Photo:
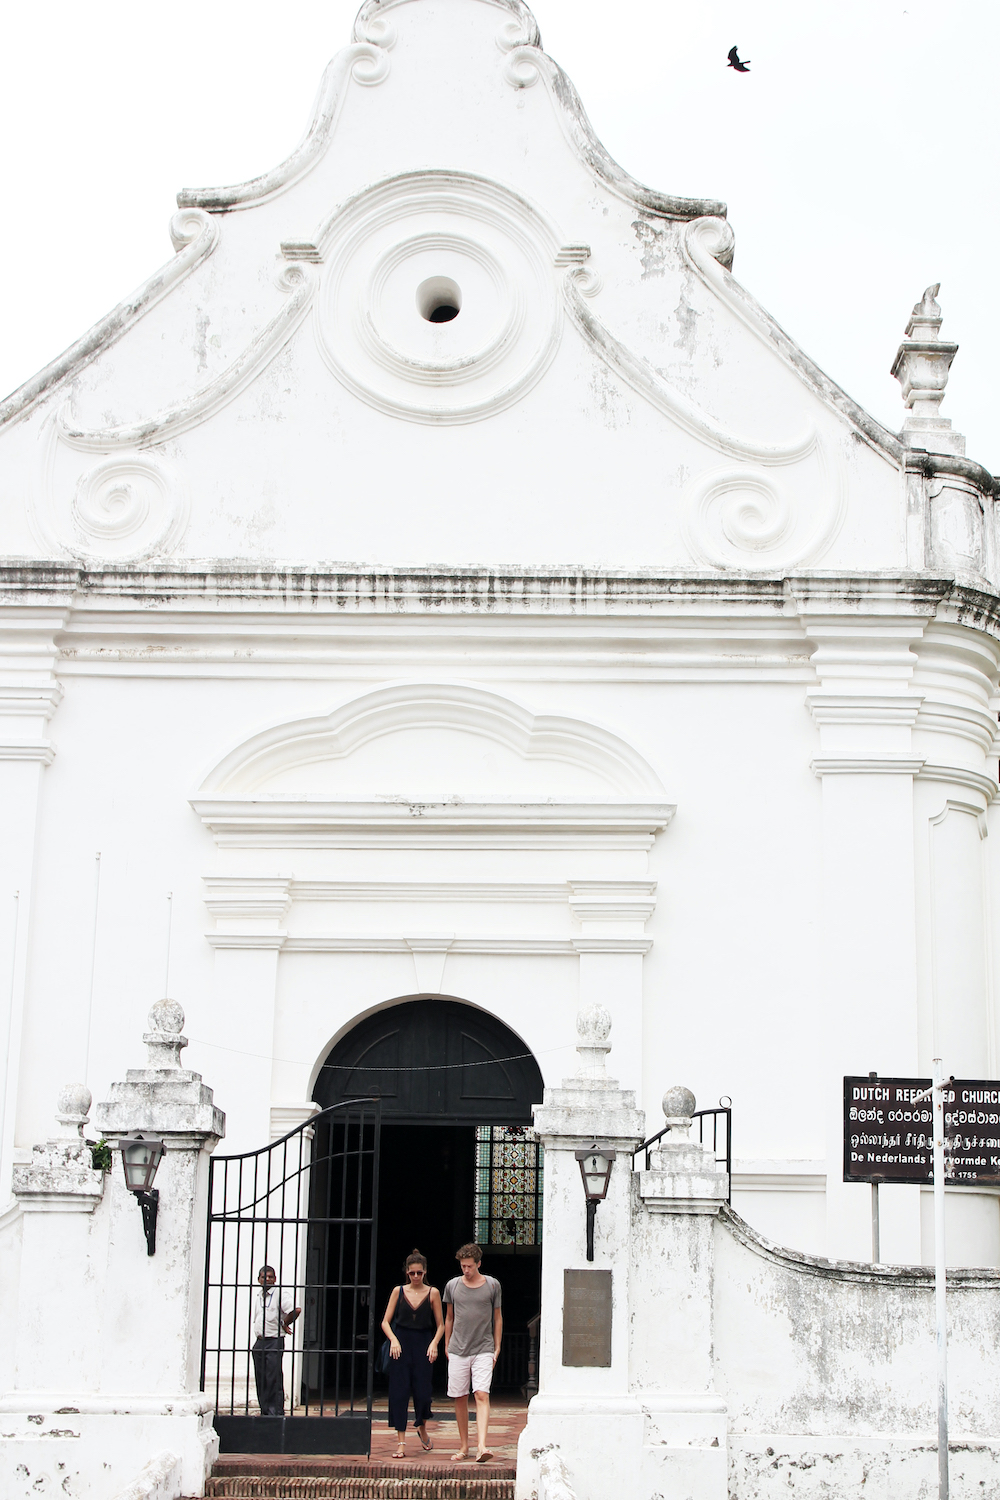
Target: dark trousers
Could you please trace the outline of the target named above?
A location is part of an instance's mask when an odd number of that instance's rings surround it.
[[[399,1359],[389,1359],[388,1426],[399,1432],[406,1431],[409,1399],[412,1392],[414,1413],[414,1425],[419,1428],[431,1417],[432,1387],[432,1365],[426,1356],[434,1331],[401,1329],[396,1332],[402,1351]]]
[[[284,1348],[284,1337],[257,1337],[252,1349],[258,1404],[262,1415],[282,1415],[284,1411],[284,1397],[282,1375],[282,1359]]]

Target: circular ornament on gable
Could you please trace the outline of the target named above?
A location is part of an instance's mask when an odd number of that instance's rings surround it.
[[[561,326],[553,260],[560,240],[528,203],[496,183],[457,173],[429,172],[401,177],[365,192],[334,219],[324,240],[326,268],[317,314],[320,348],[334,375],[363,400],[388,414],[430,424],[472,421],[514,403],[539,378],[556,351]]]

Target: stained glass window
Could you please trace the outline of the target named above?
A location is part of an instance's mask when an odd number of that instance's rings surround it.
[[[540,1245],[542,1237],[543,1149],[528,1126],[476,1126],[475,1205],[476,1240],[482,1245]]]

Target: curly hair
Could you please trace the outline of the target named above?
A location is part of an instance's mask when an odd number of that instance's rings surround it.
[[[459,1247],[455,1254],[455,1258],[458,1262],[464,1259],[471,1259],[475,1261],[477,1265],[481,1263],[483,1253],[481,1247],[475,1243],[468,1243]]]

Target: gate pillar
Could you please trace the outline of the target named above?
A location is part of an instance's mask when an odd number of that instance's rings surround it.
[[[539,1386],[518,1446],[517,1500],[550,1491],[542,1456],[555,1450],[577,1500],[615,1500],[619,1496],[657,1496],[661,1500],[725,1500],[727,1492],[727,1412],[725,1400],[714,1388],[714,1221],[727,1198],[728,1178],[711,1149],[690,1137],[695,1098],[686,1088],[670,1088],[664,1096],[667,1132],[642,1171],[633,1171],[632,1155],[643,1139],[643,1117],[630,1094],[604,1073],[611,1021],[602,1006],[592,1006],[578,1017],[580,1067],[575,1077],[548,1091],[533,1117],[545,1149],[544,1249]],[[605,1199],[597,1207],[593,1262],[585,1260],[585,1201],[577,1150],[616,1150]]]
[[[534,1125],[545,1148],[544,1229],[538,1395],[533,1398],[518,1449],[517,1494],[524,1499],[539,1491],[538,1463],[543,1451],[558,1447],[577,1497],[588,1500],[635,1492],[629,1484],[642,1443],[643,1416],[639,1404],[629,1396],[631,1155],[644,1137],[644,1118],[631,1091],[622,1090],[605,1069],[612,1019],[603,1006],[594,1003],[577,1016],[579,1068],[560,1088],[545,1089],[543,1104],[534,1109]],[[586,1203],[577,1151],[596,1146],[616,1153],[605,1196],[596,1209],[593,1262],[587,1262]]]
[[[135,1130],[161,1137],[166,1147],[156,1176],[159,1204],[155,1255],[149,1256],[139,1208],[117,1161],[107,1174],[93,1169],[83,1134],[91,1097],[83,1087],[66,1088],[60,1097],[59,1133],[34,1151],[32,1164],[15,1169],[13,1186],[20,1214],[9,1230],[5,1270],[13,1315],[13,1380],[0,1396],[5,1460],[11,1471],[0,1474],[4,1499],[23,1500],[64,1489],[81,1500],[105,1500],[145,1474],[162,1498],[201,1495],[219,1447],[211,1419],[213,1402],[198,1391],[208,1155],[224,1132],[224,1117],[199,1075],[181,1068],[183,1011],[172,1001],[161,1001],[149,1012],[148,1067],[130,1070],[95,1112],[96,1123],[106,1137]]]

